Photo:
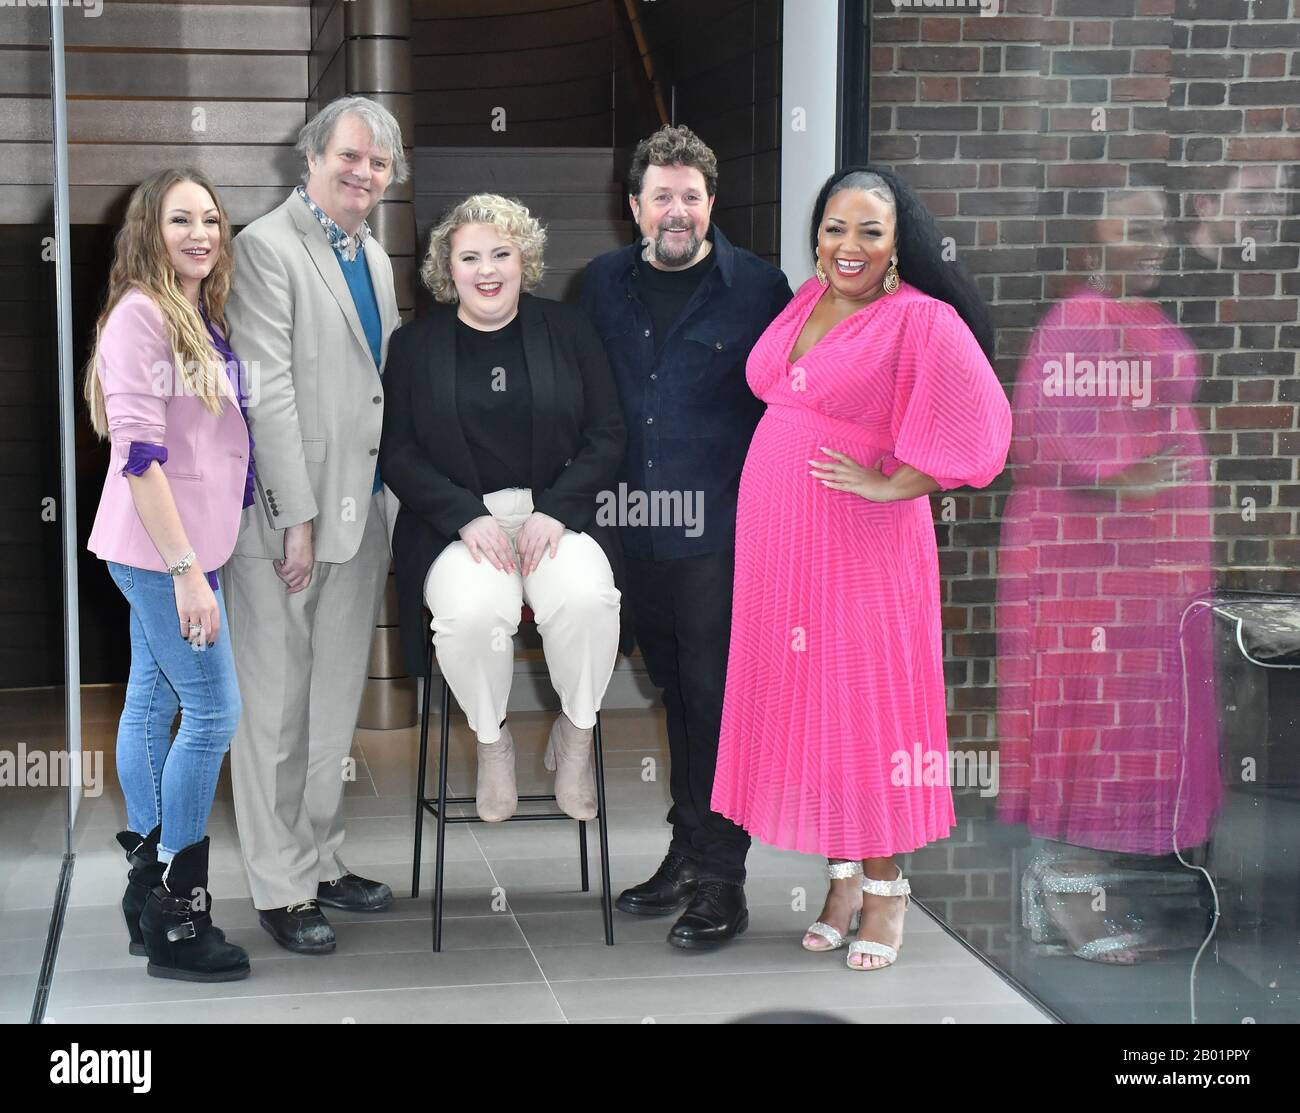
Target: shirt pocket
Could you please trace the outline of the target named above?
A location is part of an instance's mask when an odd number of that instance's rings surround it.
[[[680,381],[682,386],[698,398],[708,398],[733,393],[738,383],[747,390],[744,377],[746,358],[748,354],[746,329],[735,324],[719,322],[702,322],[687,326],[682,333],[682,343],[678,346],[682,361]]]
[[[601,322],[597,330],[602,341],[606,346],[619,345],[625,344],[633,329],[635,323],[630,313],[622,311],[614,315],[615,320]]]

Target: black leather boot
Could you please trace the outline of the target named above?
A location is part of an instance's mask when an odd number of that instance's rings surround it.
[[[616,908],[627,913],[650,916],[671,914],[676,911],[695,894],[698,879],[694,863],[680,854],[670,851],[651,878],[640,884],[623,891],[616,900]]]
[[[122,908],[130,937],[129,954],[139,957],[147,956],[139,921],[150,889],[160,884],[165,865],[156,870],[151,867],[158,865],[157,854],[161,828],[161,823],[145,837],[127,829],[115,836],[126,854],[128,863],[133,867],[129,872],[127,887],[122,900]],[[218,939],[225,940],[223,930],[211,926],[211,897],[209,893],[205,912],[196,912],[196,919],[207,923]]]
[[[119,832],[115,837],[126,854],[130,868],[127,885],[121,904],[130,937],[129,954],[142,957],[146,954],[139,922],[150,889],[161,882],[161,870],[155,871],[147,869],[157,864],[157,850],[161,829],[160,823],[146,837],[130,830]]]
[[[236,981],[248,976],[250,968],[247,952],[219,937],[206,913],[209,849],[210,841],[206,835],[202,841],[180,850],[172,860],[165,880],[151,889],[141,916],[140,927],[149,961],[147,971],[151,976],[198,982]]]
[[[749,919],[743,885],[712,879],[699,881],[695,895],[684,913],[673,926],[668,938],[669,944],[686,949],[708,948],[726,942],[747,929]]]

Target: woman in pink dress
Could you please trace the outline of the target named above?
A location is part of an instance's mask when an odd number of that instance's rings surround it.
[[[945,261],[935,221],[905,181],[879,167],[853,167],[833,174],[816,201],[811,236],[817,271],[756,343],[746,367],[749,386],[768,406],[749,449],[739,491],[733,621],[713,807],[767,844],[827,856],[831,888],[819,918],[802,940],[809,951],[842,947],[858,911],[862,919],[847,959],[851,969],[880,969],[896,959],[909,886],[893,858],[947,835],[956,820],[949,784],[937,549],[929,496],[935,490],[988,485],[1003,468],[1010,437],[1010,407],[986,355],[993,349],[987,314],[975,286],[956,262]]]

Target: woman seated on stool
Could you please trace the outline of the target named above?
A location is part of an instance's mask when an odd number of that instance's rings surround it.
[[[401,503],[393,537],[403,651],[412,675],[423,675],[427,642],[421,606],[428,605],[438,665],[478,740],[477,811],[482,820],[508,820],[517,806],[513,740],[505,718],[514,665],[513,640],[525,600],[534,614],[562,711],[549,734],[545,762],[554,772],[557,803],[566,814],[583,821],[597,814],[591,759],[592,728],[620,646],[620,598],[612,568],[618,563],[615,530],[595,526],[598,493],[612,489],[624,453],[625,433],[620,404],[601,341],[580,308],[526,294],[540,282],[545,231],[524,205],[497,195],[478,194],[454,207],[432,233],[420,276],[439,306],[392,334],[387,357],[380,472]]]

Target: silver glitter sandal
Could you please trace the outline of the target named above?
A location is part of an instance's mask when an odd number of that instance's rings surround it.
[[[816,935],[826,940],[829,946],[809,946],[805,940],[801,938],[801,944],[805,950],[817,953],[832,951],[844,946],[847,937],[834,927],[818,920],[807,928],[804,935]],[[856,860],[826,864],[826,872],[828,880],[851,878],[862,874],[861,864]],[[855,912],[850,922],[849,931],[856,931],[861,912]]]
[[[857,971],[879,970],[888,967],[896,961],[901,944],[897,948],[872,940],[854,940],[849,946],[846,964],[849,969]],[[901,867],[898,867],[898,877],[892,881],[879,881],[863,876],[861,885],[864,892],[879,896],[894,897],[903,896],[905,901],[904,908],[910,903],[910,884],[904,877]],[[875,955],[887,960],[883,963],[875,966],[867,965],[864,960],[862,965],[852,964],[851,959],[854,954]]]

